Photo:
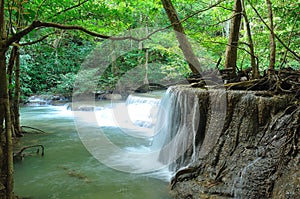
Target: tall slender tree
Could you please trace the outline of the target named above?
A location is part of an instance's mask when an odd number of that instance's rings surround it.
[[[241,0],[242,2],[243,17],[245,21],[246,31],[248,40],[248,44],[250,52],[250,59],[251,65],[253,76],[253,78],[259,78],[259,72],[258,65],[256,61],[256,57],[255,54],[253,41],[251,31],[250,24],[246,11],[245,7],[245,3],[244,0]]]
[[[242,5],[241,0],[235,0],[232,14],[232,18],[230,28],[230,34],[228,39],[228,43],[226,47],[225,58],[225,62],[224,67],[227,69],[232,69],[232,74],[235,75],[236,65],[237,58],[237,54],[239,38],[240,29],[242,13]]]
[[[266,0],[266,1],[268,8],[269,28],[270,26],[270,53],[269,68],[268,66],[269,72],[270,72],[274,71],[276,58],[276,46],[274,30],[273,17],[272,4],[270,0]]]

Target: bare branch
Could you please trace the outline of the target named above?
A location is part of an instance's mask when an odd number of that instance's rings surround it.
[[[200,14],[198,13],[204,12],[212,8],[217,6],[225,0],[219,0],[219,1],[214,4],[213,4],[208,7],[201,10],[199,10],[192,14],[186,17],[179,21],[181,22],[178,23],[182,23],[184,22],[190,18],[195,17],[193,16]]]
[[[299,55],[288,47],[277,35],[277,34],[274,33],[275,38],[282,44],[284,48],[288,51],[299,61],[300,61],[300,55]],[[273,31],[264,20],[260,14],[258,13],[257,9],[253,6],[249,0],[248,1],[249,5],[250,5],[257,15],[267,28],[271,31]]]
[[[210,40],[208,41],[203,41],[201,42],[206,42],[218,44],[229,46],[233,46],[238,48],[239,49],[244,51],[250,55],[256,57],[254,58],[258,59],[256,55],[253,54],[248,50],[244,48],[240,47],[236,45],[231,45],[227,43],[214,41]],[[250,45],[247,43],[243,42],[239,42],[239,43],[247,45]]]
[[[233,9],[232,8],[228,8],[224,6],[220,5],[216,6],[217,7],[223,8],[225,10],[231,11],[232,13]]]
[[[50,33],[44,36],[37,40],[30,42],[18,44],[16,45],[20,46],[25,46],[32,45],[38,43],[42,41],[51,35],[55,33],[53,32],[51,33]]]
[[[48,19],[48,20],[53,18],[59,15],[75,8],[79,7],[85,3],[89,1],[90,0],[86,0],[82,2],[79,1],[79,3],[70,7],[67,8],[63,10],[58,12],[49,18]]]
[[[10,46],[10,45],[16,41],[21,39],[21,38],[29,33],[34,30],[38,28],[55,28],[63,30],[76,30],[81,31],[89,35],[100,38],[104,39],[117,40],[123,40],[130,39],[136,41],[141,41],[149,38],[149,36],[147,36],[143,38],[140,39],[135,37],[129,36],[120,37],[116,37],[100,34],[96,32],[91,31],[81,26],[71,25],[63,25],[55,23],[48,22],[34,21],[33,22],[30,26],[17,33],[11,37],[6,41],[6,47]],[[153,33],[149,35],[153,35],[155,33]],[[157,32],[159,31],[154,31]]]
[[[293,25],[288,38],[288,44],[286,45],[290,46],[292,35],[293,37],[294,28],[298,19],[299,15],[299,12],[295,18]],[[280,68],[283,68],[283,66],[285,62],[287,57],[287,53],[288,51],[286,50],[282,59],[282,64],[281,62]]]
[[[204,23],[200,25],[207,26],[216,26],[223,23],[227,21],[229,21],[235,17],[236,16],[241,14],[243,13],[237,13],[231,16],[232,17],[216,22],[218,23],[210,24],[204,24]]]

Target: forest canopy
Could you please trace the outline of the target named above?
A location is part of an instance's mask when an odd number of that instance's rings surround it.
[[[160,1],[37,1],[23,1],[15,0],[6,2],[6,26],[8,35],[13,35],[36,21],[67,25],[74,25],[83,27],[88,30],[109,36],[113,36],[132,29],[151,27],[152,29],[171,28],[164,9]],[[22,95],[27,96],[37,93],[49,92],[70,95],[76,74],[85,58],[97,45],[101,44],[102,38],[92,36],[81,31],[73,31],[44,27],[39,27],[26,35],[20,40],[21,50],[21,79]],[[182,1],[178,0],[173,2],[186,33],[190,39],[198,42],[204,49],[199,58],[203,62],[208,62],[206,68],[214,68],[217,62],[221,58],[220,68],[224,68],[226,46],[230,31],[230,21],[233,17],[233,1]],[[251,68],[251,55],[247,33],[247,22],[250,27],[257,65],[261,74],[268,68],[270,53],[270,31],[264,22],[268,24],[268,6],[265,0],[259,1],[243,1],[243,9],[248,21],[243,16],[240,24],[238,56],[236,65],[239,71]],[[290,2],[280,0],[272,1],[274,32],[289,48],[296,52],[299,48],[299,3],[295,1]],[[182,72],[185,77],[190,73],[189,69],[183,61],[174,58],[179,45],[173,41],[173,45],[166,49],[156,47],[151,49],[166,57],[159,61],[164,63],[160,70],[164,70],[166,74]],[[299,59],[288,52],[280,42],[276,41],[276,69],[290,67],[294,69],[299,68]],[[137,64],[136,58],[144,53],[138,51],[127,56],[127,63],[121,63],[120,67]],[[107,89],[111,89],[116,80],[112,76],[110,81],[106,80]],[[180,70],[169,70],[172,68],[180,68]],[[166,35],[166,40],[173,38]]]

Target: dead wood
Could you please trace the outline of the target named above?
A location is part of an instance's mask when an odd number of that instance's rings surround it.
[[[25,154],[23,152],[28,149],[33,148],[37,148],[37,149],[36,153],[39,154],[40,150],[41,149],[42,149],[41,156],[44,156],[44,146],[39,144],[40,145],[33,145],[24,147],[18,151],[18,152],[13,155],[15,161],[16,160],[23,160],[25,156]]]
[[[46,134],[46,132],[40,129],[28,126],[21,126],[22,132],[23,133],[28,133],[28,131],[22,130],[25,128],[33,130],[36,132],[37,132],[41,133]]]

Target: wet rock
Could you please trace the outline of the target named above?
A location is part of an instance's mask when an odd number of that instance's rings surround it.
[[[104,99],[113,100],[121,100],[122,98],[123,97],[119,94],[105,94],[104,97]]]
[[[218,91],[184,87],[178,87],[174,90],[181,90],[180,95],[186,95],[189,97],[180,97],[186,101],[181,103],[195,103],[189,100],[196,96],[199,100],[199,106],[193,106],[199,109],[199,120],[193,120],[198,124],[192,123],[192,126],[198,126],[196,137],[192,139],[191,147],[182,158],[182,160],[176,162],[174,168],[178,169],[179,163],[185,163],[179,167],[190,165],[189,166],[197,169],[197,175],[178,177],[172,187],[171,193],[176,199],[190,198],[299,198],[299,172],[300,168],[298,146],[299,148],[299,141],[300,107],[293,101],[294,97],[286,95],[271,95],[267,93],[251,91],[227,91],[223,93]],[[225,96],[226,104],[224,104],[224,100],[220,101]]]

